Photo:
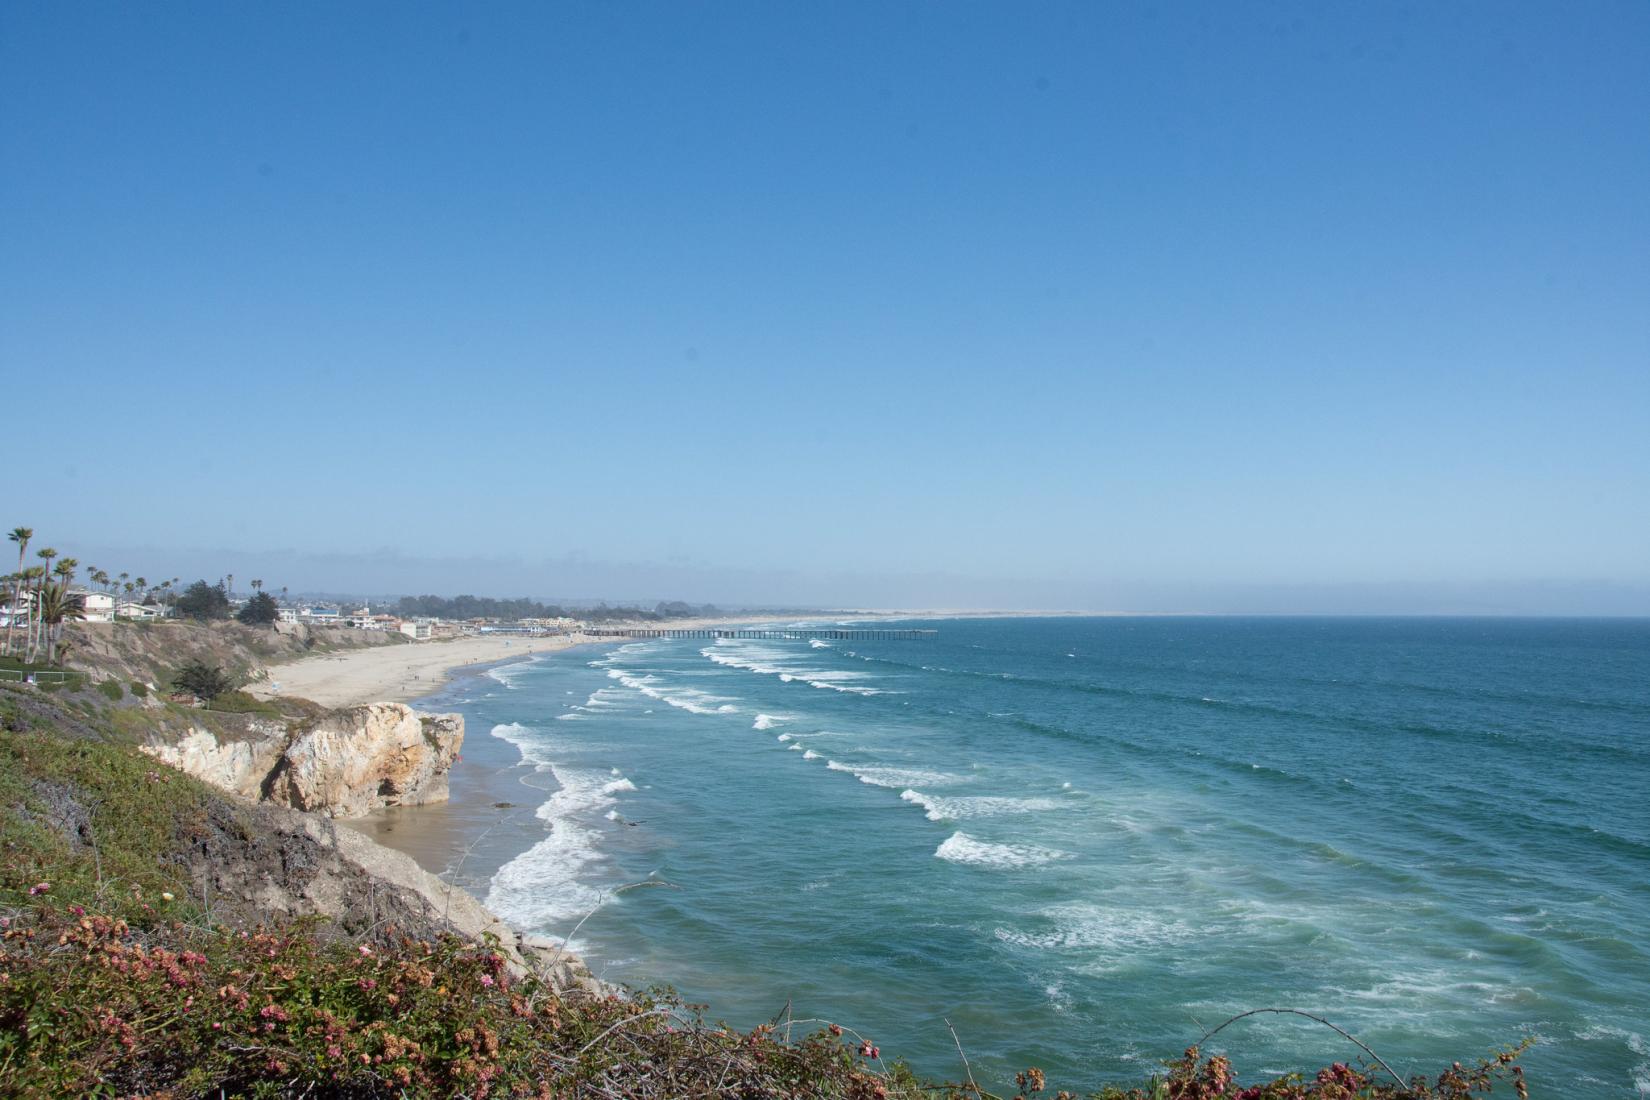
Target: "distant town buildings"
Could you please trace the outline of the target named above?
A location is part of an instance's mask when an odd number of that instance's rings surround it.
[[[131,600],[118,600],[113,594],[85,589],[71,590],[71,595],[81,598],[82,621],[90,623],[108,623],[118,620],[145,621],[163,618],[168,612],[162,605],[141,603]],[[19,620],[26,619],[28,606],[32,599],[32,594],[23,593],[23,614]],[[0,617],[0,626],[4,626],[4,620]]]
[[[277,607],[277,629],[286,632],[298,626],[313,628],[349,628],[397,633],[416,641],[475,635],[544,636],[576,632],[583,627],[579,620],[569,617],[508,620],[480,617],[454,621],[430,616],[405,617],[385,612],[375,613],[366,605],[347,610],[338,606],[316,603]],[[174,612],[162,604],[119,599],[116,594],[81,589],[74,592],[83,599],[84,619],[87,623],[100,624],[122,621],[146,621],[167,618]],[[26,590],[21,596],[19,621],[27,621],[33,596]],[[10,602],[0,609],[0,629],[4,628],[12,609]],[[231,612],[247,601],[235,600],[230,603]]]

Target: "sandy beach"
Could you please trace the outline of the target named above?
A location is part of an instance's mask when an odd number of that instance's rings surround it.
[[[490,664],[538,653],[557,651],[594,640],[581,635],[544,637],[472,637],[399,645],[314,656],[271,668],[269,679],[248,689],[258,697],[297,696],[330,707],[349,706],[369,702],[393,701],[406,702],[435,692],[448,682],[452,673],[467,666]]]
[[[371,702],[407,702],[438,692],[451,678],[451,674],[468,666],[492,664],[534,654],[564,650],[575,645],[614,641],[577,634],[547,637],[470,637],[396,645],[311,656],[270,668],[269,679],[246,689],[257,697],[298,696],[332,708]],[[686,619],[613,625],[681,629],[729,627],[774,621],[774,617],[753,615],[705,619]]]

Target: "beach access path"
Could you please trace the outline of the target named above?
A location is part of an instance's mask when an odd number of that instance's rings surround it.
[[[303,657],[293,662],[270,666],[268,679],[247,688],[256,697],[298,696],[331,708],[374,702],[405,702],[440,690],[452,673],[471,665],[485,665],[539,653],[563,650],[591,640],[579,635],[541,637],[471,637],[393,645]]]

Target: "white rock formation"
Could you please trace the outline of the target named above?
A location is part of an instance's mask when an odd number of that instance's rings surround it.
[[[199,728],[175,743],[150,744],[144,751],[207,782],[241,796],[335,817],[358,817],[381,808],[446,800],[448,793],[448,772],[464,738],[463,719],[458,714],[424,715],[401,703],[373,703],[332,712],[312,724],[292,730],[280,723],[253,723],[245,740],[221,741],[210,732]]]

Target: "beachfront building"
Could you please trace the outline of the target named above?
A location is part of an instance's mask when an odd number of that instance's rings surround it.
[[[416,641],[429,640],[433,635],[432,625],[428,622],[405,621],[401,621],[398,628],[399,632]]]
[[[577,620],[567,617],[557,617],[555,618],[525,618],[520,620],[520,625],[539,629],[549,634],[564,634],[576,631],[580,626]]]
[[[139,603],[127,601],[119,603],[114,609],[114,614],[116,618],[124,620],[143,621],[152,621],[167,617],[166,609],[157,605]]]
[[[349,622],[339,609],[319,606],[301,606],[297,607],[277,607],[277,621],[286,624],[331,625],[344,625]]]
[[[86,590],[75,590],[70,594],[82,598],[83,621],[90,623],[108,623],[114,620],[116,611],[114,598],[111,594]]]

